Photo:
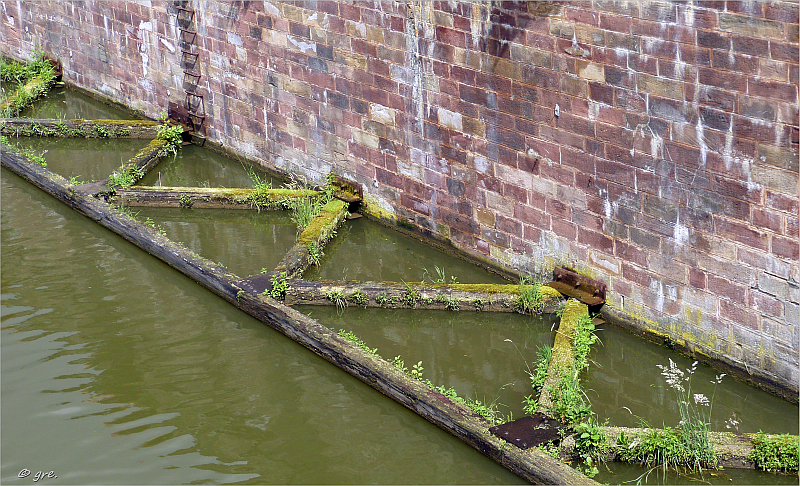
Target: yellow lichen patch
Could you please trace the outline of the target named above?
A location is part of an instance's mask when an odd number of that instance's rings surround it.
[[[558,299],[562,298],[562,294],[557,290],[553,288],[546,285],[542,285],[539,289],[540,293],[547,297],[554,299]]]

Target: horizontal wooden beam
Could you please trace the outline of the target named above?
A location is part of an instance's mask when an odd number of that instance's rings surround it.
[[[516,304],[519,294],[519,285],[477,284],[440,284],[379,282],[332,281],[323,280],[289,280],[285,303],[292,305],[329,305],[394,308],[442,309],[466,311],[511,312],[518,312]],[[541,313],[554,313],[562,300],[557,292],[545,291],[542,296]],[[339,295],[342,300],[331,298]]]
[[[70,138],[112,138],[151,139],[157,137],[159,122],[148,120],[111,120],[101,119],[95,120],[73,119],[58,120],[48,119],[8,118],[0,121],[0,133],[9,136],[32,136]]]
[[[165,207],[221,208],[232,209],[283,209],[281,202],[287,199],[302,197],[310,197],[318,195],[318,191],[308,190],[276,189],[265,190],[255,189],[223,188],[140,186],[139,186],[116,190],[113,200],[128,206]]]

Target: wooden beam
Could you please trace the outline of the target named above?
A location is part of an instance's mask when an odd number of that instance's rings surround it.
[[[173,187],[135,186],[117,190],[113,197],[114,201],[129,206],[214,208],[237,209],[283,209],[282,201],[293,198],[315,196],[319,194],[317,191],[309,190],[274,189],[267,190],[188,187]]]
[[[341,301],[331,300],[330,295],[341,295],[344,300],[344,305],[350,306],[396,308],[441,309],[466,311],[517,312],[515,304],[519,294],[519,285],[475,284],[443,284],[341,281],[313,280],[294,280],[288,281],[285,303],[291,305],[342,305]],[[557,293],[545,293],[543,307],[541,313],[554,313],[557,309],[560,300]]]
[[[110,138],[151,139],[157,137],[159,122],[148,120],[107,120],[103,119],[93,120],[74,119],[64,120],[17,118],[10,118],[2,121],[0,125],[0,133],[9,136],[32,136],[74,138]]]

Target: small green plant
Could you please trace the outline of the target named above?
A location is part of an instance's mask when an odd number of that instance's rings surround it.
[[[357,305],[361,306],[366,307],[368,303],[368,299],[362,291],[359,289],[352,294],[348,297],[349,301]]]
[[[563,367],[556,367],[555,372],[560,379],[553,385],[547,385],[545,388],[549,391],[552,404],[547,411],[555,418],[566,424],[575,424],[581,422],[592,414],[590,403],[580,384],[577,371],[574,367],[570,369],[566,369]]]
[[[96,125],[94,128],[99,138],[110,138],[113,134],[111,130],[110,131],[108,127],[101,125]]]
[[[599,340],[595,332],[595,327],[593,323],[593,318],[586,313],[576,321],[576,330],[573,339],[573,352],[575,365],[575,369],[579,372],[587,368],[589,364],[588,356],[592,346]]]
[[[343,292],[331,290],[326,293],[326,297],[330,302],[334,303],[339,310],[344,310],[347,306],[347,301],[344,296]]]
[[[575,426],[575,452],[580,456],[585,466],[581,468],[583,473],[590,477],[594,477],[599,471],[596,465],[603,461],[608,448],[606,435],[602,430],[596,420],[593,416]]]
[[[428,281],[434,284],[447,284],[448,282],[444,268],[441,268],[435,265],[436,278],[434,278],[428,270],[427,268],[422,269],[424,270],[422,278],[422,282]],[[449,284],[456,284],[459,282],[455,276],[450,276]]]
[[[460,309],[460,302],[456,299],[444,294],[440,294],[434,299],[439,303],[444,304],[445,309],[449,310],[456,311]]]
[[[752,439],[752,443],[754,448],[749,458],[754,461],[756,468],[764,471],[777,472],[798,472],[798,438],[787,434],[770,436],[760,431]]]
[[[532,386],[535,393],[524,397],[524,409],[525,413],[532,415],[538,411],[538,396],[545,382],[547,376],[547,372],[552,354],[552,346],[544,345],[537,348],[537,358],[533,370],[529,372]]]
[[[403,304],[409,307],[415,308],[420,298],[420,294],[418,290],[413,287],[408,283],[404,282],[405,286],[405,292],[402,298]]]
[[[476,298],[472,300],[471,299],[470,303],[478,312],[482,311],[484,306],[492,304],[489,300],[480,298]]]
[[[385,307],[395,306],[398,303],[394,297],[388,297],[387,294],[383,292],[377,296],[375,300],[378,305]]]
[[[179,198],[179,201],[180,207],[186,208],[190,208],[193,206],[195,199],[191,195],[187,194],[181,194]]]
[[[321,258],[324,254],[321,249],[319,243],[316,241],[311,241],[308,245],[307,249],[308,251],[308,259],[310,264],[317,266],[320,264]]]
[[[547,442],[539,445],[538,448],[547,454],[554,459],[561,460],[560,451],[560,447],[556,441],[550,441],[552,442]]]
[[[154,222],[150,217],[147,217],[145,221],[145,225],[146,224],[158,232],[163,236],[167,236],[167,234],[165,230],[159,225]]]
[[[391,362],[391,364],[395,367],[400,371],[406,374],[410,374],[408,369],[405,365],[404,360],[399,356],[395,356]]]
[[[413,378],[422,381],[423,377],[424,369],[422,366],[422,361],[417,362],[419,363],[413,365],[411,371],[410,369],[409,375]]]
[[[183,127],[179,125],[171,125],[166,122],[159,126],[157,133],[157,138],[166,142],[164,146],[161,150],[158,155],[163,156],[170,154],[176,155],[181,146],[183,130]]]
[[[544,296],[539,289],[541,285],[537,282],[533,282],[529,277],[522,277],[520,281],[519,294],[514,302],[513,306],[516,311],[525,314],[538,314],[542,312],[544,308]]]
[[[144,176],[144,172],[139,167],[133,166],[128,166],[113,172],[108,179],[108,186],[115,187],[126,188],[131,186]]]
[[[266,294],[277,300],[284,300],[289,286],[287,273],[284,271],[282,272],[273,274],[270,278],[271,282],[271,287],[263,292]],[[261,273],[265,273],[263,268]]]
[[[347,340],[355,344],[364,351],[369,354],[376,357],[381,358],[377,351],[377,348],[371,348],[362,340],[352,332],[342,329],[340,329],[337,334]]]

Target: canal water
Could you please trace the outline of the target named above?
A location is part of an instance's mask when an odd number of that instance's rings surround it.
[[[87,182],[103,180],[129,160],[148,144],[148,140],[137,139],[65,138],[31,137],[11,137],[10,141],[22,147],[27,147],[39,153],[43,153],[49,170],[60,175],[69,180],[74,177],[76,181]]]
[[[370,483],[443,484],[486,484],[521,483],[519,478],[466,445],[205,290],[165,265],[3,169],[0,173],[0,226],[2,286],[2,462],[0,480],[3,484],[31,484],[16,477],[22,469],[54,471],[60,484],[222,483],[287,484],[366,484]]]
[[[210,187],[241,188],[253,188],[253,182],[244,163],[237,161],[206,148],[202,148],[195,145],[186,145],[174,156],[166,157],[137,184],[151,186]],[[282,183],[262,171],[254,171],[261,181],[272,183],[273,188],[280,188]]]
[[[59,119],[63,120],[76,119],[94,120],[99,119],[119,120],[140,119],[142,118],[121,108],[103,103],[79,91],[61,86],[55,86],[47,94],[22,111],[20,116],[27,118],[50,119]]]
[[[501,283],[508,284],[509,282],[466,261],[435,250],[419,241],[399,233],[366,218],[346,221],[326,247],[319,266],[311,268],[305,272],[304,278],[317,279],[404,282],[434,281],[441,279],[437,266],[446,283],[451,283],[454,276],[458,283]]]
[[[273,270],[296,242],[297,229],[288,211],[260,211],[215,209],[161,208],[141,207],[143,208],[131,208],[139,221],[145,222],[148,218],[165,232],[167,237],[173,241],[181,243],[199,255],[222,265],[230,271],[242,278],[260,273],[262,269]]]

